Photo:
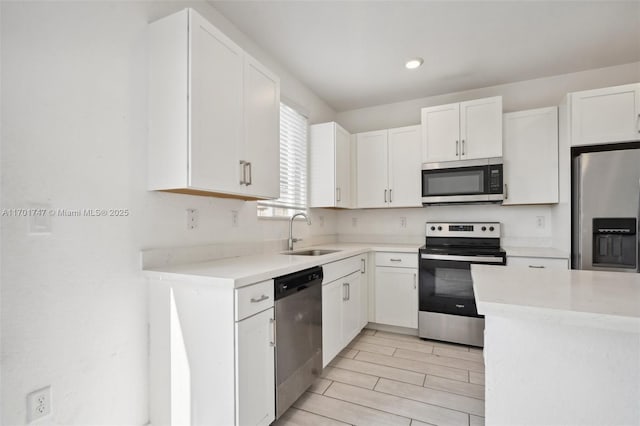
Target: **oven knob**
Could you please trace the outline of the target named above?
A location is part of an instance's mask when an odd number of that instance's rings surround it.
[[[440,227],[439,225],[437,229],[439,230],[437,231],[439,231],[443,230],[442,229],[441,225]]]
[[[494,231],[495,228],[492,226],[490,228],[489,226],[489,231]]]
[[[487,227],[486,229],[486,226],[482,226],[481,230],[484,231],[486,231]]]
[[[435,231],[436,227],[435,229],[435,226],[431,226],[430,230],[431,228],[431,231]]]

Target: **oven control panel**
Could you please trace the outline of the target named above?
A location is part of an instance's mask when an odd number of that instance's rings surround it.
[[[452,237],[475,238],[500,238],[501,234],[501,224],[498,222],[484,222],[462,223],[426,222],[426,237]]]

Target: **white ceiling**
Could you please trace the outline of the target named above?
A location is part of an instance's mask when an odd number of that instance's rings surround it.
[[[337,111],[342,111],[381,104],[632,62],[640,61],[640,1],[292,1],[209,1],[213,6],[284,65],[297,77]],[[426,60],[421,68],[411,71],[404,68],[404,61],[419,55]]]

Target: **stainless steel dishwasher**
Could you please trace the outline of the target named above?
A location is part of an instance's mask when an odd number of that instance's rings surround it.
[[[322,372],[322,297],[321,293],[323,274],[322,267],[318,266],[274,279],[275,319],[275,352],[276,418],[280,417],[306,390]]]

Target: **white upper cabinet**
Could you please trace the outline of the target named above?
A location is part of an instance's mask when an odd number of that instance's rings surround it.
[[[419,125],[388,129],[388,174],[389,200],[388,207],[421,207],[421,140],[420,133],[421,129]]]
[[[310,164],[309,207],[337,207],[346,208],[351,206],[351,181],[350,177],[351,169],[350,140],[351,136],[348,132],[335,122],[329,122],[310,126]]]
[[[504,196],[503,205],[534,204],[549,204],[558,202],[558,112],[557,107],[551,107],[504,114],[503,120],[504,126],[503,164],[504,170]]]
[[[357,134],[356,140],[357,147],[357,208],[408,207],[421,207],[420,188],[421,152],[420,126],[408,126],[406,127]]]
[[[427,163],[497,157],[502,157],[502,97],[498,96],[452,104],[423,108],[421,112],[422,134],[422,162]]]
[[[387,130],[358,133],[356,142],[357,156],[357,208],[364,208],[386,207],[388,203],[388,150],[387,141],[388,135]]]
[[[280,83],[277,77],[248,55],[237,45],[192,9],[187,9],[150,24],[149,77],[149,142],[148,189],[203,195],[227,196],[248,199],[279,198],[279,117]]]
[[[570,107],[571,131],[571,146],[598,144],[632,141],[640,139],[640,83],[571,93],[568,95]]]

